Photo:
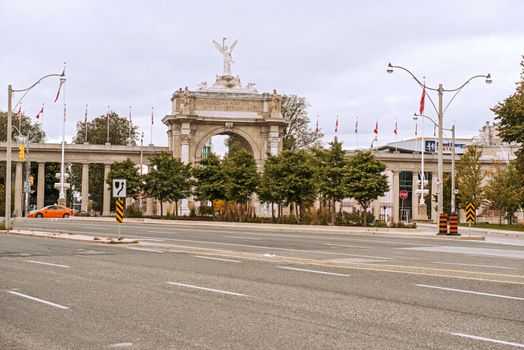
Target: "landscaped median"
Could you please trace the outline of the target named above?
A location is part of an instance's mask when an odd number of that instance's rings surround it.
[[[463,240],[484,240],[484,236],[478,235],[447,236],[449,235],[437,236],[433,229],[429,230],[390,228],[367,227],[357,226],[338,226],[316,225],[284,224],[272,224],[246,223],[219,221],[199,221],[177,220],[168,220],[144,218],[126,218],[126,224],[153,224],[177,227],[177,226],[211,228],[226,228],[239,230],[243,229],[252,230],[283,232],[328,234],[349,234],[387,236],[408,237]],[[114,222],[114,218],[104,217],[72,217],[67,220]],[[67,219],[57,219],[58,220],[65,220]]]
[[[19,230],[10,230],[9,233],[19,235],[39,237],[55,239],[63,239],[79,241],[92,243],[113,244],[136,244],[140,242],[135,239],[120,238],[91,236],[86,235],[66,233],[46,232],[39,231]],[[7,233],[7,230],[2,232]]]

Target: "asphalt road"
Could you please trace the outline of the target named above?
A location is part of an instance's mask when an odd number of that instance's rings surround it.
[[[504,244],[468,241],[446,241],[434,239],[296,232],[272,232],[268,230],[134,224],[121,227],[126,236],[140,238],[140,245],[117,246],[0,234],[0,349],[381,349],[524,349],[524,246],[510,239]],[[42,230],[114,236],[117,230],[113,223],[63,220],[30,220],[16,223],[16,227]]]

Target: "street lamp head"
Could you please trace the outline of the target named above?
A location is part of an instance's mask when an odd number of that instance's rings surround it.
[[[392,74],[393,72],[393,67],[391,63],[388,63],[387,72],[388,74]]]
[[[486,77],[486,81],[485,79],[486,84],[490,84],[492,83],[492,79],[490,74],[488,73]]]

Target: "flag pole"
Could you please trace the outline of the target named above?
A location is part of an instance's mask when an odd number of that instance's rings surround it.
[[[107,116],[106,114],[107,124],[107,128],[106,126],[107,131],[107,135],[106,144],[109,144],[110,142],[110,135],[109,130],[110,124],[110,105],[108,105]]]
[[[152,107],[151,110],[151,128],[150,141],[150,145],[153,145],[153,132],[154,116],[154,107]]]
[[[88,110],[88,106],[86,103],[85,116],[84,122],[85,124],[85,136],[84,143],[88,143],[88,124],[87,120]]]
[[[131,130],[132,126],[131,115],[131,106],[129,106],[129,116],[128,127],[129,131],[128,142],[129,144],[133,143],[131,141]]]
[[[356,150],[358,150],[358,116],[356,116],[355,134],[356,136]]]
[[[66,205],[66,201],[64,189],[64,168],[65,138],[65,134],[66,112],[66,77],[65,79],[66,62],[64,62],[64,66],[63,75],[61,78],[61,82],[63,85],[63,119],[62,134],[61,157],[60,176],[60,191],[59,195],[58,204],[64,206]]]
[[[395,126],[395,152],[399,151],[398,150],[398,123],[397,125],[398,121],[398,117],[396,117]]]

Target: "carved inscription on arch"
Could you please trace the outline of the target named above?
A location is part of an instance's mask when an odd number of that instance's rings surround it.
[[[250,112],[262,112],[262,104],[258,101],[235,100],[215,99],[196,99],[195,104],[195,110],[220,111],[227,111]]]

